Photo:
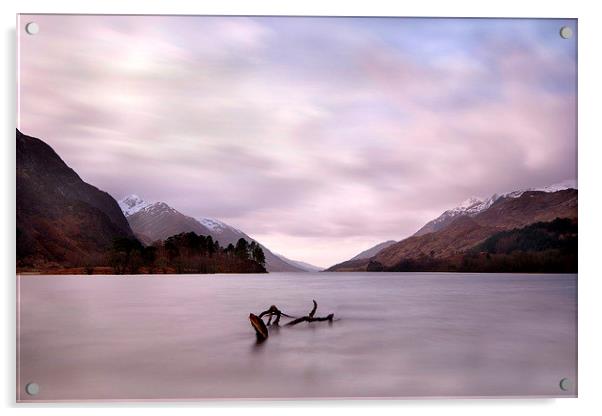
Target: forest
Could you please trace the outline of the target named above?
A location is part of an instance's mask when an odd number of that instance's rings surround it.
[[[193,232],[178,234],[145,247],[140,241],[134,238],[119,238],[115,240],[108,256],[108,262],[114,274],[133,274],[146,273],[150,274],[185,273],[203,274],[212,273],[267,273],[265,266],[265,255],[261,246],[254,241],[249,242],[242,238],[237,241],[236,245],[230,244],[224,248],[210,236],[199,235]]]

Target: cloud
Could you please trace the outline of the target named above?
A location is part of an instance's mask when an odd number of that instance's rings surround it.
[[[20,37],[20,129],[45,140],[86,180],[118,197],[134,192],[150,200],[164,200],[188,215],[217,217],[241,229],[286,256],[326,265],[341,261],[380,241],[408,236],[429,219],[472,195],[487,196],[495,192],[548,184],[576,176],[576,42],[560,39],[556,28],[574,21],[544,20],[366,19],[238,17],[78,16],[43,15],[34,17],[41,27],[40,35]]]

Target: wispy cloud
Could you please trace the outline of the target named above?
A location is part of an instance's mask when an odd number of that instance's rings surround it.
[[[375,242],[406,237],[435,215],[469,196],[546,184],[576,177],[576,41],[559,38],[558,27],[576,22],[556,20],[472,20],[432,19],[71,16],[34,16],[41,29],[39,35],[20,37],[20,129],[47,141],[86,180],[118,197],[133,192],[152,200],[164,200],[189,215],[216,217],[237,226],[286,256],[329,265],[350,257]]]

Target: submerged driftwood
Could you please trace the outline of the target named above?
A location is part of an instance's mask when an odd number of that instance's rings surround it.
[[[289,315],[283,312],[274,305],[272,305],[266,310],[257,315],[250,313],[249,318],[250,322],[256,333],[257,340],[261,342],[268,338],[269,334],[268,330],[267,326],[278,326],[282,316],[294,319],[285,324],[285,326],[292,326],[304,322],[327,321],[332,322],[334,318],[334,314],[330,314],[324,317],[314,317],[317,310],[317,302],[313,299],[313,308],[306,316],[296,317]],[[262,321],[264,316],[268,317],[267,325]]]
[[[258,341],[262,341],[266,339],[268,336],[268,330],[262,319],[252,313],[249,315],[249,319],[253,328],[254,328],[256,332],[256,336]]]

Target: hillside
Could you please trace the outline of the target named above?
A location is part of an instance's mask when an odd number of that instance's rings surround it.
[[[386,268],[374,261],[367,266],[368,271],[394,271],[407,272],[418,271],[451,272],[476,272],[485,273],[489,272],[522,273],[577,273],[577,219],[559,218],[548,222],[539,222],[520,228],[497,232],[479,244],[469,250],[447,257],[439,258],[424,256],[404,259],[392,267]]]
[[[361,252],[352,258],[351,257],[351,261],[356,260],[367,259],[375,255],[382,250],[391,246],[397,242],[393,240],[389,240],[378,244],[368,249]]]
[[[39,139],[25,135],[16,130],[16,208],[17,268],[40,268],[102,263],[104,256],[115,238],[133,236],[132,230],[117,203],[110,195],[83,181],[56,153],[51,147]]]
[[[577,189],[576,181],[572,180],[566,180],[561,182],[538,188],[531,188],[499,194],[496,193],[485,199],[473,197],[467,199],[457,206],[444,212],[438,217],[430,221],[418,230],[414,235],[418,236],[443,229],[448,225],[456,218],[460,216],[475,216],[486,210],[499,200],[511,198],[517,198],[526,192],[543,192],[550,193],[568,189]]]
[[[443,270],[458,269],[458,263],[478,245],[499,232],[518,229],[536,223],[552,222],[557,218],[577,220],[577,189],[564,189],[553,192],[539,191],[527,191],[516,194],[499,197],[490,205],[472,215],[466,213],[456,216],[450,220],[446,219],[445,224],[435,231],[409,237],[380,251],[369,259],[351,260],[331,267],[328,271],[393,270]]]

